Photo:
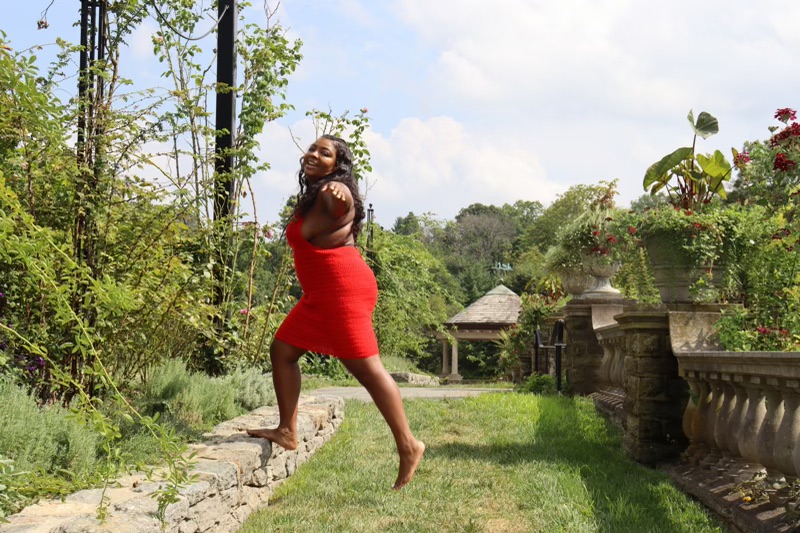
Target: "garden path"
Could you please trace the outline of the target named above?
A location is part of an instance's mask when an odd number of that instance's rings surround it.
[[[486,393],[508,392],[512,389],[484,388],[465,388],[449,386],[442,387],[400,387],[401,396],[405,399],[410,399],[423,398],[430,399],[461,398],[475,396]],[[315,396],[336,396],[346,399],[355,399],[367,402],[372,401],[367,391],[362,387],[327,387],[315,390],[311,394]]]

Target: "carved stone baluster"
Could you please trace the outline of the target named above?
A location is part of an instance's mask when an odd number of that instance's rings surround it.
[[[794,454],[800,459],[800,447],[798,443],[800,439],[800,394],[798,390],[800,382],[791,379],[782,390],[784,402],[784,414],[776,435],[774,457],[777,469],[786,476],[797,476],[800,472],[800,461],[794,461]]]
[[[682,423],[683,431],[689,441],[689,445],[684,453],[684,458],[688,461],[693,462],[697,454],[698,447],[702,444],[698,441],[698,435],[694,432],[695,420],[697,416],[700,393],[700,387],[698,382],[690,372],[685,377],[690,389],[690,395],[684,413]]]
[[[716,441],[716,427],[718,423],[719,416],[719,412],[722,406],[723,392],[721,382],[717,373],[711,373],[707,375],[709,393],[707,397],[707,401],[704,407],[706,420],[706,428],[705,439],[709,446],[709,451],[706,457],[703,461],[703,464],[709,467],[718,462],[721,458],[721,452]]]
[[[749,402],[747,392],[742,383],[743,377],[735,374],[731,383],[734,389],[735,399],[735,404],[729,421],[727,438],[728,444],[727,449],[731,452],[733,456],[739,458],[743,457],[741,449],[741,442],[744,430],[744,424],[747,412]]]
[[[734,443],[732,448],[729,436],[730,428],[737,401],[734,388],[728,376],[722,376],[723,381],[720,382],[722,390],[722,401],[715,426],[714,439],[717,446],[723,454],[724,461],[721,466],[722,470],[726,468],[734,457],[738,456],[738,447]]]
[[[601,339],[599,343],[603,351],[603,358],[598,369],[598,379],[600,383],[605,385],[612,383],[611,374],[611,368],[614,360],[615,350],[611,343],[611,339]]]
[[[698,387],[697,409],[694,417],[691,431],[697,444],[693,458],[696,464],[706,459],[711,448],[709,444],[708,437],[710,390],[709,384],[704,375],[698,374],[696,376]]]
[[[758,435],[757,444],[758,461],[772,473],[776,470],[777,466],[774,459],[774,452],[776,435],[783,416],[784,410],[782,394],[777,388],[778,383],[776,378],[768,378],[764,386],[766,413]]]
[[[746,389],[748,398],[748,404],[742,428],[739,444],[739,449],[742,456],[750,465],[750,471],[743,473],[745,478],[749,478],[755,470],[760,466],[758,454],[758,440],[760,432],[766,413],[766,401],[763,386],[763,379],[756,377],[752,377],[746,379],[744,385]]]
[[[621,340],[615,340],[613,345],[614,353],[613,362],[611,368],[611,378],[612,382],[615,386],[622,387],[624,381],[625,359],[623,347]]]

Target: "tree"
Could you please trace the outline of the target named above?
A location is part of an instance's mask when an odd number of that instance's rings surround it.
[[[524,250],[534,247],[543,252],[556,243],[556,235],[559,229],[581,214],[593,203],[602,201],[603,197],[608,194],[609,186],[601,183],[600,185],[577,184],[571,187],[557,198],[533,223],[525,232],[520,241],[520,247]]]

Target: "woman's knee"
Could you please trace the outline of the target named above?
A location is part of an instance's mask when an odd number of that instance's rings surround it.
[[[270,346],[270,359],[273,365],[284,363],[293,363],[297,362],[304,352],[303,350],[295,347],[277,339],[274,339]]]

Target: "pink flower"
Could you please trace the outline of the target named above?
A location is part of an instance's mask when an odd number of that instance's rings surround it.
[[[239,311],[240,316],[241,315],[245,315],[249,314],[249,309],[245,308],[241,309]]]
[[[770,328],[760,326],[756,328],[759,334],[766,335],[770,333],[772,333],[771,332]]]

